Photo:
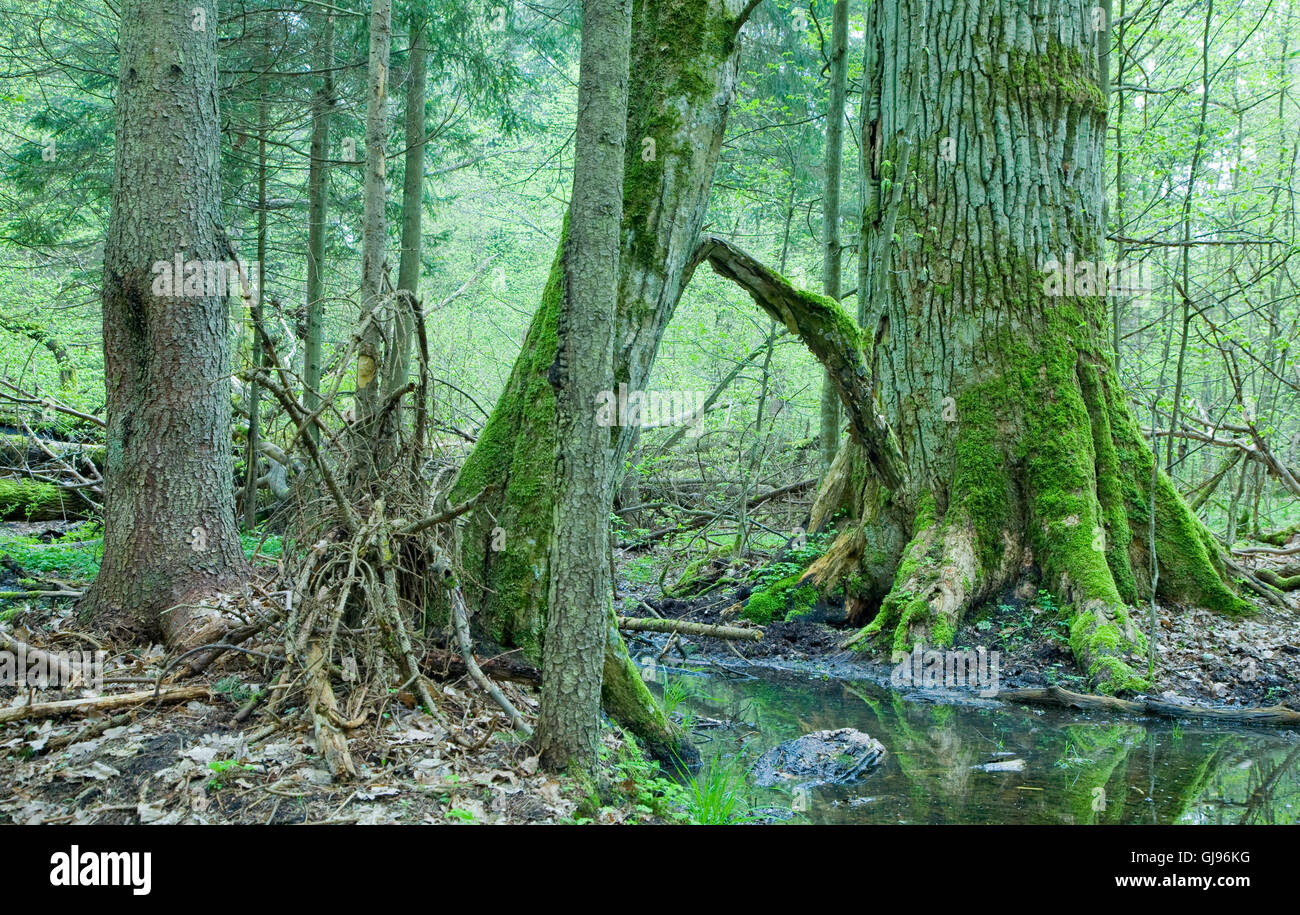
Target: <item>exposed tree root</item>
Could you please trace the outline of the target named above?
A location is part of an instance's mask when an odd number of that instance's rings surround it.
[[[1186,603],[1233,614],[1250,610],[1228,582],[1231,573],[1274,604],[1281,600],[1274,587],[1230,561],[1154,462],[1107,359],[1075,344],[1077,325],[1067,325],[1063,311],[1049,312],[1041,340],[1023,330],[999,339],[998,371],[967,379],[944,401],[943,422],[920,426],[921,418],[906,413],[900,420],[911,453],[901,454],[895,434],[878,411],[861,339],[825,301],[796,288],[725,241],[709,238],[700,249],[717,271],[741,284],[769,314],[799,334],[830,371],[852,418],[853,439],[841,448],[814,503],[808,527],[820,530],[844,507],[850,510],[830,548],[799,579],[846,601],[850,620],[871,619],[843,645],[907,650],[916,643],[949,644],[968,609],[1015,586],[1028,572],[1073,610],[1069,639],[1075,658],[1098,690],[1109,693],[1146,686],[1130,662],[1146,650],[1146,639],[1130,617],[1129,606],[1151,598],[1153,586],[1167,603]]]

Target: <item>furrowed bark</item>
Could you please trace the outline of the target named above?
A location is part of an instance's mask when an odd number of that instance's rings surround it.
[[[843,355],[846,398],[882,415],[876,444],[897,440],[902,472],[882,475],[867,427],[843,446],[813,509],[818,526],[846,503],[854,510],[828,551],[802,577],[828,591],[837,586],[868,623],[850,643],[907,649],[917,643],[950,644],[966,610],[1032,576],[1074,610],[1070,641],[1077,660],[1099,689],[1110,692],[1146,685],[1129,665],[1147,644],[1128,614],[1130,604],[1149,596],[1147,530],[1154,505],[1160,598],[1232,613],[1247,607],[1229,586],[1221,550],[1154,463],[1112,369],[1105,280],[1090,287],[1062,264],[1101,264],[1102,144],[1106,115],[1086,3],[1069,3],[1046,13],[1021,0],[988,17],[962,2],[942,17],[920,0],[868,7],[862,131],[864,203],[859,287],[866,333],[860,342],[840,333],[866,361]],[[794,319],[808,296],[722,247],[708,255],[781,320]]]
[[[630,87],[613,382],[637,391],[645,389],[662,334],[691,275],[729,106],[735,91],[739,49],[737,33],[746,15],[740,0],[634,0],[631,72],[638,75]],[[555,400],[546,376],[556,354],[556,318],[564,273],[559,255],[508,383],[458,478],[452,501],[474,494],[492,481],[503,485],[468,524],[463,540],[467,599],[475,606],[474,621],[483,633],[502,645],[522,647],[531,659],[540,659],[546,607],[555,435]],[[618,635],[611,606],[602,695],[606,710],[664,756],[691,754],[690,747],[658,711]],[[636,430],[629,426],[615,430],[615,466],[626,457]],[[562,233],[559,251],[563,253],[567,228]]]
[[[217,18],[214,0],[195,0],[182,6],[163,0],[133,0],[122,7],[112,206],[104,254],[103,309],[108,453],[105,472],[104,554],[100,572],[82,604],[102,626],[163,639],[170,648],[182,650],[206,642],[226,627],[215,610],[201,608],[204,597],[241,584],[246,570],[235,523],[232,480],[229,319],[225,299],[205,275],[235,258],[220,221]],[[171,276],[177,263],[184,265],[183,276]],[[204,29],[191,28],[201,11]]]
[[[608,516],[612,508],[614,467],[609,429],[597,423],[594,408],[600,392],[612,386],[613,376],[628,99],[631,0],[584,0],[573,186],[569,216],[569,237],[563,253],[564,289],[557,319],[557,348],[547,375],[555,394],[554,512],[549,547],[548,608],[538,740],[542,764],[556,771],[569,767],[593,774],[598,762],[601,682],[606,635],[602,622],[610,597]]]

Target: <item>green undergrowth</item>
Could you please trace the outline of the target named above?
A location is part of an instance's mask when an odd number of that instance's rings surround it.
[[[73,527],[62,536],[47,542],[34,535],[22,535],[0,528],[0,559],[9,559],[25,572],[37,578],[52,578],[78,585],[89,584],[97,576],[103,555],[103,526],[96,521]],[[273,561],[281,556],[283,546],[279,535],[241,534],[241,541],[246,557]],[[23,579],[22,584],[35,587],[39,582]]]
[[[807,536],[801,545],[783,554],[779,560],[757,569],[749,578],[758,589],[748,598],[742,616],[761,625],[769,624],[774,620],[790,621],[811,613],[819,598],[818,588],[812,584],[800,584],[808,567],[825,553],[833,539],[829,531]]]
[[[63,536],[47,543],[34,535],[18,535],[0,528],[0,558],[7,558],[32,575],[53,577],[72,583],[88,583],[97,575],[103,551],[102,526],[92,523],[74,527]]]

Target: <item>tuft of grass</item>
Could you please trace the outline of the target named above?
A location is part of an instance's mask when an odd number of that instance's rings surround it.
[[[749,821],[751,804],[749,788],[744,769],[736,757],[724,760],[714,755],[686,785],[686,809],[691,823],[698,825],[717,825],[740,824]]]

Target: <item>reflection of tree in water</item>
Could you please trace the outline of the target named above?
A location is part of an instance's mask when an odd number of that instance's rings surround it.
[[[1177,725],[1126,719],[1070,720],[1011,707],[977,708],[909,701],[885,688],[871,683],[819,683],[763,679],[707,682],[700,692],[711,698],[702,714],[719,715],[758,729],[757,734],[743,726],[715,734],[749,757],[781,741],[817,730],[853,726],[884,742],[890,754],[862,792],[877,795],[877,802],[861,813],[819,813],[832,819],[948,823],[1283,823],[1300,821],[1300,746],[1280,743],[1274,730],[1251,732],[1213,730],[1185,722]],[[1019,758],[1026,761],[1022,771],[982,771],[975,767]]]
[[[1135,724],[1121,723],[1104,725],[1071,725],[1064,729],[1065,744],[1057,761],[1049,770],[1048,804],[1054,808],[1056,822],[1080,824],[1117,823],[1123,821],[1123,811],[1128,798],[1125,778],[1133,748],[1141,744],[1146,730]]]
[[[965,710],[905,701],[895,694],[883,702],[854,691],[874,712],[878,738],[885,743],[907,785],[911,817],[919,822],[1100,824],[1105,823],[1176,823],[1191,803],[1203,792],[1211,775],[1222,767],[1225,736],[1210,736],[1194,741],[1155,740],[1140,723],[1125,721],[1072,724],[1059,728],[1011,710]],[[981,772],[973,766],[1015,758],[1028,760],[1024,772]],[[988,729],[971,719],[977,715],[988,722]]]
[[[1291,747],[1284,753],[1266,739],[1238,738],[1232,741],[1222,760],[1209,775],[1205,788],[1192,796],[1182,816],[1182,822],[1239,825],[1258,824],[1263,825],[1294,824],[1300,821],[1300,746]]]
[[[971,780],[974,773],[971,767],[977,763],[983,750],[972,742],[973,734],[965,735],[960,728],[957,710],[950,706],[904,701],[897,693],[890,693],[886,701],[874,699],[862,690],[846,684],[845,689],[859,698],[874,712],[877,730],[871,733],[887,746],[892,763],[907,781],[911,821],[923,823],[973,821],[967,810],[972,802]]]

